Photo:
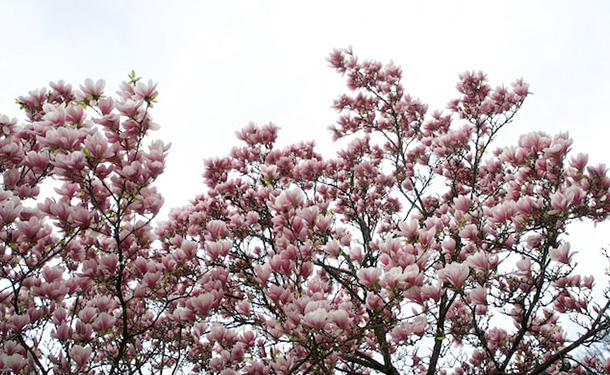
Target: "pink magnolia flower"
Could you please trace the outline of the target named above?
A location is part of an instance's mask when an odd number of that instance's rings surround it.
[[[471,302],[475,304],[476,305],[486,305],[486,297],[487,293],[485,288],[481,286],[479,286],[469,291],[469,295]]]
[[[328,320],[332,321],[337,327],[345,330],[349,328],[351,324],[352,321],[347,311],[343,310],[334,310],[328,313]]]
[[[137,82],[134,90],[136,98],[143,100],[150,101],[156,97],[157,93],[156,88],[157,84],[150,80],[146,83],[139,81]]]
[[[324,308],[319,308],[304,315],[304,322],[311,328],[315,330],[322,330],[326,323],[328,317],[328,313]]]
[[[523,257],[518,261],[517,262],[517,267],[520,272],[528,276],[531,272],[531,261],[529,257]]]
[[[416,317],[415,317],[411,325],[413,333],[419,336],[423,336],[425,334],[426,330],[428,327],[428,320],[425,316],[421,315]]]
[[[77,365],[78,368],[84,368],[91,357],[92,353],[92,348],[89,346],[84,347],[79,345],[75,345],[70,351],[70,355]]]
[[[247,316],[250,315],[251,311],[251,305],[247,300],[243,300],[238,303],[236,307],[237,312],[239,313]]]
[[[456,246],[456,242],[453,238],[449,237],[447,237],[442,243],[442,248],[449,254],[453,254]]]
[[[18,374],[22,368],[26,366],[27,362],[24,357],[19,354],[15,353],[10,355],[2,354],[0,355],[0,359],[4,366],[2,367],[12,370],[13,373]]]
[[[439,271],[439,276],[442,281],[448,282],[456,288],[460,288],[464,286],[465,281],[469,275],[470,269],[467,264],[453,262],[449,264]]]
[[[8,325],[18,333],[22,332],[26,325],[30,323],[30,319],[29,315],[25,314],[21,314],[23,315],[13,315],[10,319],[10,325]]]
[[[260,265],[254,266],[254,270],[260,282],[263,286],[266,286],[268,282],[271,275],[272,269],[271,271],[271,267],[268,263],[262,266]]]
[[[112,97],[108,97],[106,98],[101,98],[98,102],[98,107],[104,116],[110,114],[114,108],[114,101]]]
[[[380,310],[383,306],[384,302],[382,298],[376,294],[372,293],[367,293],[366,302],[366,308],[372,311],[376,311]]]
[[[78,317],[85,323],[88,323],[92,321],[95,316],[96,312],[96,310],[92,307],[88,306],[83,309],[78,313]]]
[[[406,281],[408,276],[403,273],[402,267],[394,267],[385,273],[381,282],[381,286],[385,288],[394,289],[400,289],[405,288],[407,284]]]
[[[560,245],[556,248],[551,248],[549,251],[549,255],[552,260],[565,264],[569,264],[573,255],[576,253],[570,251],[570,244],[566,242]]]
[[[418,222],[416,220],[412,220],[408,222],[399,222],[398,226],[400,230],[400,234],[402,235],[410,241],[414,241],[417,238],[419,226]]]
[[[83,100],[87,97],[91,97],[95,100],[99,99],[101,96],[105,87],[105,82],[102,78],[98,80],[94,83],[92,79],[88,78],[85,81],[84,85],[81,85],[80,87],[85,97],[77,99],[79,100]]]
[[[490,255],[484,251],[479,251],[467,257],[467,263],[470,267],[481,270],[486,271],[494,268],[498,265],[499,259],[497,255]]]
[[[360,246],[356,246],[352,248],[351,247],[349,254],[351,259],[352,259],[358,262],[362,261],[364,257],[364,254],[362,249]]]
[[[285,191],[280,194],[275,201],[273,205],[273,208],[279,211],[288,209],[293,208],[300,207],[304,204],[305,198],[303,192],[299,189],[294,189]]]
[[[65,270],[65,268],[60,266],[52,267],[45,266],[42,271],[42,274],[44,278],[47,283],[51,283],[62,278]]]
[[[96,331],[101,332],[109,332],[113,328],[116,321],[116,318],[106,312],[103,312],[99,314],[97,318],[94,322],[92,326]]]
[[[357,276],[360,282],[365,286],[369,288],[373,288],[379,281],[382,272],[381,268],[370,267],[361,269],[357,272]]]

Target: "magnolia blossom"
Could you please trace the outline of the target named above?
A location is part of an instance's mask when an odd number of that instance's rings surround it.
[[[549,251],[549,255],[552,260],[565,264],[570,264],[571,259],[575,253],[570,251],[570,243],[563,243],[556,248],[551,248]]]
[[[456,288],[460,288],[464,286],[465,281],[468,277],[470,272],[470,268],[466,264],[453,262],[449,264],[439,271],[439,276],[441,280],[449,283]]]
[[[364,268],[358,271],[357,276],[361,283],[366,287],[371,288],[379,281],[382,271],[380,268],[375,268],[371,267],[369,268]]]

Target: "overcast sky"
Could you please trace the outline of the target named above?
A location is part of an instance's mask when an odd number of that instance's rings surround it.
[[[77,87],[87,78],[107,80],[106,90],[112,94],[133,68],[142,78],[157,81],[160,94],[152,116],[163,128],[152,135],[173,144],[165,173],[158,182],[166,201],[164,216],[170,207],[181,206],[202,190],[203,159],[226,154],[237,142],[233,133],[251,121],[261,124],[271,122],[281,127],[279,144],[314,139],[327,156],[334,150],[326,127],[337,119],[329,105],[344,89],[344,80],[330,69],[325,59],[334,48],[351,46],[361,59],[392,60],[403,68],[406,91],[435,108],[442,108],[456,95],[455,86],[459,72],[479,69],[488,74],[492,85],[508,84],[523,76],[533,92],[512,126],[504,131],[498,145],[514,144],[522,133],[538,130],[554,133],[568,130],[575,141],[572,149],[589,153],[591,163],[610,162],[608,149],[610,93],[610,2],[604,1],[378,1],[172,1],[109,1],[18,1],[0,0],[0,113],[23,118],[14,102],[15,97],[63,78]],[[596,247],[608,245],[607,230],[583,231]],[[586,252],[598,250],[582,249],[573,240],[573,248]]]

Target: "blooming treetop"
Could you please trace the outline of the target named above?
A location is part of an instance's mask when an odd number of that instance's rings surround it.
[[[0,369],[6,372],[48,374],[123,374],[176,372],[224,374],[544,374],[610,373],[610,359],[577,356],[577,349],[600,340],[610,326],[608,299],[594,300],[593,276],[574,274],[576,258],[566,235],[566,226],[576,218],[600,222],[610,214],[610,183],[604,166],[589,166],[585,154],[568,155],[572,142],[566,133],[552,136],[539,132],[523,135],[516,146],[494,150],[492,144],[500,129],[510,123],[528,94],[528,86],[519,80],[510,87],[491,88],[482,73],[462,73],[458,84],[459,98],[449,103],[449,113],[433,112],[403,91],[400,68],[371,61],[360,62],[349,50],[338,50],[328,58],[333,68],[347,77],[349,92],[334,103],[341,116],[332,130],[335,139],[351,138],[349,145],[328,161],[315,152],[312,141],[276,148],[277,127],[250,125],[237,134],[243,146],[233,148],[228,156],[207,161],[204,176],[208,189],[188,206],[173,211],[154,231],[150,223],[164,201],[152,185],[163,169],[168,146],[144,137],[156,127],[149,115],[157,95],[155,84],[142,82],[132,74],[114,98],[104,94],[104,82],[88,80],[77,90],[61,81],[17,99],[29,119],[24,125],[0,116],[0,169],[3,175],[0,196],[0,332]],[[48,178],[62,182],[50,198],[39,199],[40,184]],[[580,327],[569,334],[562,328],[568,319]]]

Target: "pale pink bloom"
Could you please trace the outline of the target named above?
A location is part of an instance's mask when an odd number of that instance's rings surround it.
[[[314,270],[314,266],[313,262],[309,261],[302,263],[300,268],[300,272],[301,277],[306,278],[307,278],[312,275]]]
[[[109,273],[112,274],[115,272],[118,264],[118,256],[115,254],[108,254],[110,255],[105,255],[100,258],[100,263],[101,267]]]
[[[566,212],[572,204],[574,197],[574,192],[562,192],[558,191],[551,195],[551,206],[555,209],[549,212],[552,214],[562,212]]]
[[[93,324],[93,329],[94,329],[99,332],[110,332],[114,325],[116,321],[116,318],[115,318],[111,315],[105,312],[103,312],[98,315],[98,317]]]
[[[51,283],[62,278],[63,274],[65,270],[64,267],[59,266],[51,267],[45,266],[43,269],[42,274],[44,278],[47,283]]]
[[[237,131],[236,134],[238,139],[245,141],[248,145],[253,146],[257,144],[270,145],[274,143],[277,137],[278,127],[271,123],[265,125],[261,127],[257,126],[253,123],[250,123],[248,126],[244,127],[241,131]]]
[[[400,324],[390,331],[390,337],[391,335],[393,341],[398,344],[399,343],[407,339],[413,332],[413,328],[412,324],[402,323]]]
[[[461,196],[454,199],[454,206],[456,210],[463,212],[467,212],[470,208],[472,204],[472,202],[469,197],[463,196]]]
[[[25,314],[21,314],[23,315],[13,315],[10,319],[10,325],[8,325],[18,333],[21,333],[26,325],[30,323],[30,319],[29,315]]]
[[[18,217],[21,212],[23,208],[19,202],[15,199],[3,201],[0,205],[0,219],[2,220],[0,223],[4,225],[11,223]]]
[[[87,97],[91,97],[95,100],[99,99],[101,96],[105,87],[105,82],[102,78],[98,80],[94,83],[92,79],[88,78],[85,81],[84,85],[80,85],[81,90],[84,95],[84,97],[81,96],[79,92],[77,92],[77,100],[83,100],[87,98]]]
[[[382,308],[384,303],[381,297],[373,293],[368,293],[366,299],[366,308],[372,311],[376,311]]]
[[[421,292],[423,297],[427,299],[431,299],[437,302],[439,301],[443,293],[443,291],[441,285],[436,284],[438,285],[428,285],[421,287]]]
[[[370,267],[361,269],[357,272],[357,276],[360,282],[366,287],[371,288],[376,285],[379,281],[382,272],[381,268]]]
[[[82,368],[85,367],[92,354],[92,348],[88,346],[84,347],[76,345],[72,347],[70,352],[70,356],[76,363],[78,368]]]
[[[63,322],[67,319],[67,312],[65,308],[61,307],[59,308],[57,308],[53,313],[53,317],[56,324]]]
[[[114,108],[114,102],[113,98],[109,97],[107,98],[101,98],[98,102],[98,107],[104,116],[105,116],[111,113]]]
[[[520,197],[518,201],[516,203],[515,207],[518,212],[519,213],[523,215],[530,215],[533,210],[534,206],[534,202],[531,197]]]
[[[419,336],[423,336],[428,326],[428,321],[426,317],[422,315],[415,317],[413,322],[412,325],[412,329],[413,333]]]
[[[95,303],[98,310],[103,311],[109,311],[115,308],[119,303],[111,298],[107,296],[99,296],[95,299]]]
[[[277,180],[280,176],[279,170],[278,170],[277,166],[273,165],[263,165],[260,167],[262,175],[266,178],[268,183],[270,183],[275,180]]]
[[[212,238],[217,239],[231,235],[226,225],[223,221],[217,220],[212,220],[207,224],[206,228],[212,237]]]
[[[442,243],[442,248],[449,254],[453,254],[456,246],[456,242],[453,238],[449,237],[447,237]]]
[[[292,298],[292,294],[289,290],[279,286],[275,285],[270,285],[267,290],[266,294],[273,302],[285,304]]]
[[[318,215],[315,221],[315,226],[316,232],[323,232],[327,231],[330,227],[332,223],[333,219],[332,216],[328,215],[324,216],[322,215]]]
[[[236,311],[241,314],[246,316],[250,315],[251,311],[251,307],[250,303],[247,300],[243,300],[239,302],[236,307]]]
[[[486,297],[487,293],[485,288],[481,286],[479,286],[469,291],[469,295],[471,302],[475,304],[476,305],[485,305],[486,303]]]
[[[239,340],[249,347],[253,346],[255,343],[256,335],[253,331],[249,330],[248,330],[244,332],[239,336]]]
[[[406,287],[407,283],[406,284],[407,275],[403,274],[403,270],[402,267],[394,267],[385,273],[381,282],[381,286],[385,288],[394,289],[401,289]]]
[[[88,135],[85,139],[84,144],[87,155],[85,155],[94,159],[94,160],[101,161],[113,155],[114,154],[112,150],[108,148],[108,141],[98,132],[96,132],[92,135]]]
[[[146,83],[139,81],[136,84],[134,91],[136,98],[149,101],[149,100],[154,99],[157,94],[156,88],[157,84],[150,80]]]
[[[91,322],[94,317],[95,317],[96,311],[95,309],[89,306],[87,307],[86,307],[80,311],[79,310],[78,316],[84,323],[88,323]]]
[[[499,224],[504,223],[512,220],[516,210],[516,206],[514,201],[506,201],[491,209],[492,222]]]
[[[260,219],[260,217],[258,213],[254,211],[249,211],[246,216],[246,224],[251,225],[257,224]]]
[[[51,337],[55,338],[62,342],[68,340],[72,334],[72,330],[69,325],[65,322],[62,323],[56,326],[55,331],[51,333]]]
[[[423,279],[423,275],[421,271],[420,270],[420,266],[416,264],[411,264],[407,266],[406,266],[402,272],[405,278],[405,282],[410,285],[419,285],[422,283]]]
[[[190,300],[193,309],[202,315],[206,315],[212,308],[215,302],[215,298],[214,294],[210,293],[204,293]]]
[[[283,356],[278,356],[278,358],[274,360],[271,364],[271,366],[276,373],[284,375],[287,375],[293,372],[293,358],[290,356],[285,357]]]
[[[553,142],[549,147],[544,150],[545,156],[549,156],[558,160],[562,160],[563,157],[568,151],[573,142],[568,133],[564,132],[565,133],[560,133],[554,136]]]
[[[270,266],[267,262],[264,266],[259,265],[255,266],[254,270],[260,281],[263,286],[266,286],[268,282],[271,275],[271,268]]]
[[[588,155],[586,154],[580,153],[575,156],[572,156],[569,163],[573,167],[579,171],[583,171],[585,168],[588,162]]]
[[[398,225],[400,231],[399,233],[410,241],[414,241],[417,237],[418,234],[419,224],[416,220],[411,220],[407,223],[408,222],[400,222]]]
[[[282,192],[276,199],[273,205],[273,208],[279,211],[286,210],[292,208],[297,208],[303,205],[305,200],[305,196],[301,189],[294,189]]]
[[[470,269],[466,264],[454,262],[448,265],[443,269],[439,271],[439,276],[442,281],[448,282],[457,288],[463,287],[465,281],[469,275]]]
[[[41,171],[45,168],[49,166],[50,161],[50,157],[48,152],[29,151],[26,155],[24,162],[24,164],[33,169],[37,171]],[[4,147],[2,150],[4,151]]]
[[[225,367],[226,361],[221,355],[220,357],[216,357],[212,358],[209,362],[209,370],[213,370],[215,374],[216,373],[220,371]]]
[[[87,209],[83,207],[79,206],[74,206],[76,207],[72,207],[69,217],[69,222],[73,225],[80,228],[88,228],[90,224],[93,219],[92,213]]]
[[[467,224],[464,228],[460,230],[459,234],[461,238],[467,239],[473,241],[477,239],[478,234],[478,230],[476,226],[472,224]]]
[[[539,246],[541,242],[541,238],[540,235],[536,234],[535,235],[531,235],[526,238],[527,247],[530,249],[534,249],[538,247]]]
[[[522,257],[516,264],[519,271],[528,276],[531,272],[531,261],[529,257]]]
[[[494,254],[490,256],[487,252],[483,251],[479,251],[467,257],[467,262],[470,267],[486,271],[493,268],[498,264],[499,260],[498,256]]]
[[[549,255],[552,260],[565,264],[569,264],[573,255],[576,253],[570,251],[570,244],[566,242],[560,245],[556,248],[551,248],[549,251]]]
[[[0,358],[3,363],[5,368],[12,370],[14,374],[18,374],[20,371],[27,363],[26,359],[19,354],[15,353],[10,355],[2,354],[1,353]]]
[[[585,288],[590,289],[592,289],[594,282],[594,277],[592,276],[584,276],[582,279],[582,284]]]
[[[324,248],[325,253],[332,257],[337,257],[341,251],[340,246],[338,241],[333,239],[334,240],[329,241]]]
[[[351,319],[348,313],[344,310],[333,310],[335,311],[331,311],[328,315],[328,319],[332,321],[336,326],[342,329],[348,329],[351,323]]]
[[[269,266],[273,272],[286,274],[292,271],[292,266],[293,262],[290,258],[281,254],[276,254],[269,259]]]
[[[229,336],[229,333],[227,329],[223,326],[219,324],[214,324],[211,329],[210,332],[207,336],[208,339],[212,342],[222,342],[225,338]]]
[[[325,326],[328,315],[327,311],[323,308],[319,308],[315,310],[307,313],[304,317],[304,322],[311,328],[315,330],[322,330]]]
[[[180,321],[189,321],[194,320],[195,316],[194,312],[190,309],[185,307],[180,307],[175,309],[171,317],[173,320]]]
[[[228,240],[222,240],[220,241],[210,242],[206,242],[204,246],[207,253],[213,261],[217,260],[220,257],[226,257],[229,252],[232,246],[232,242]]]
[[[356,246],[352,248],[351,247],[349,254],[351,259],[357,261],[357,262],[361,262],[363,260],[364,256],[364,254],[362,249],[360,246]]]
[[[433,227],[428,230],[423,230],[419,232],[419,238],[421,246],[425,248],[429,247],[432,243],[436,234],[436,228]]]
[[[163,276],[162,272],[156,271],[158,272],[147,272],[144,276],[142,281],[142,285],[149,289],[154,289]]]

